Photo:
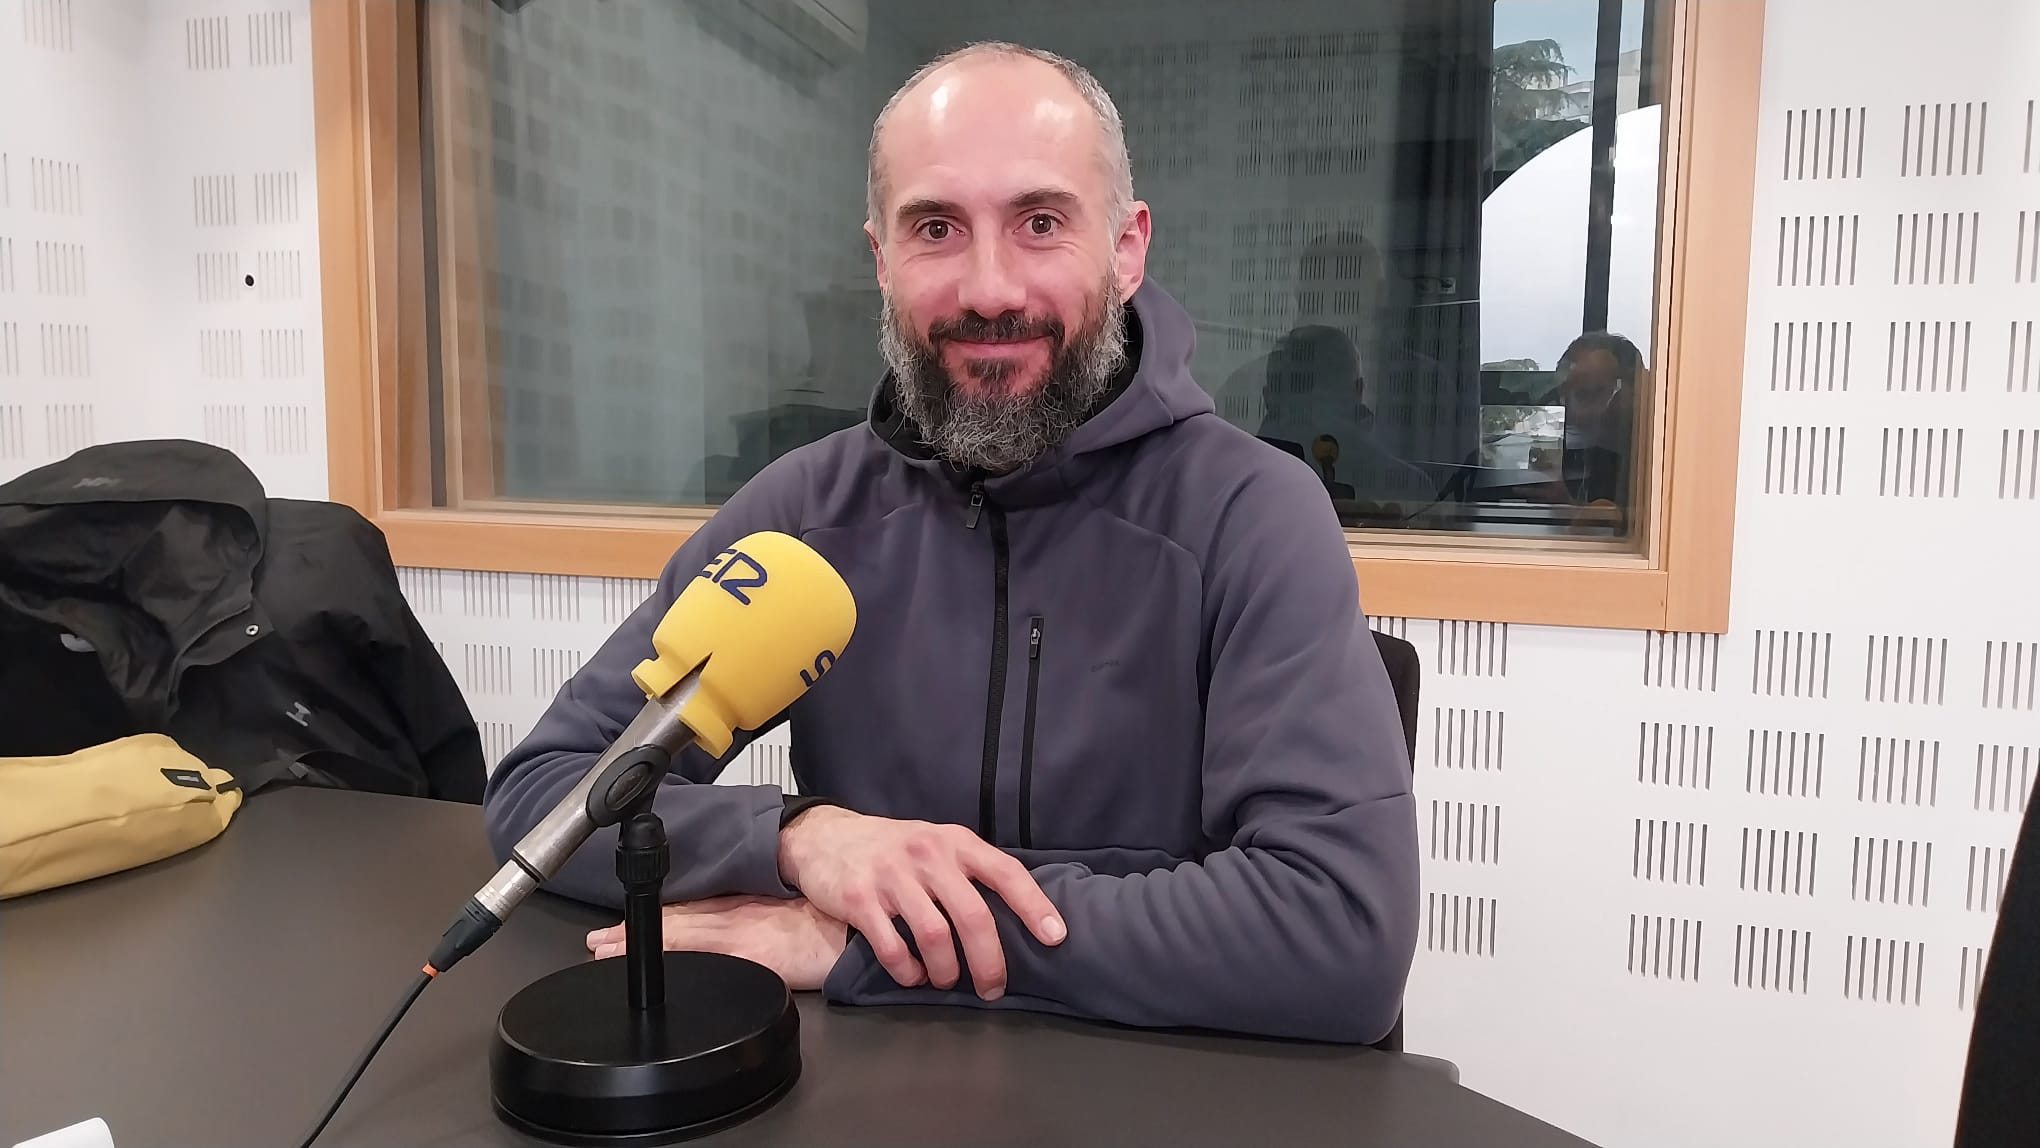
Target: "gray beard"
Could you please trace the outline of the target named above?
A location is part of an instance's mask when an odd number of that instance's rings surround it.
[[[963,468],[1003,474],[1018,470],[1059,445],[1096,410],[1125,362],[1125,305],[1117,298],[1115,277],[1108,277],[1101,295],[1103,302],[1098,318],[1054,348],[1047,378],[1029,393],[1011,393],[994,384],[974,392],[960,389],[940,362],[937,352],[905,327],[889,296],[884,300],[879,347],[895,377],[895,402],[920,431],[924,443],[939,457]]]

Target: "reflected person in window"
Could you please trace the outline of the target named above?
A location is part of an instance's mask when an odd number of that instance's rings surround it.
[[[1598,330],[1580,335],[1566,348],[1557,365],[1555,396],[1565,409],[1564,487],[1566,500],[1576,505],[1619,507],[1628,504],[1638,392],[1645,378],[1640,351],[1629,339]]]
[[[1320,435],[1340,440],[1339,481],[1326,482],[1346,525],[1401,519],[1405,506],[1425,504],[1437,495],[1437,481],[1407,460],[1421,439],[1411,424],[1415,408],[1429,410],[1439,389],[1448,389],[1440,363],[1407,345],[1409,308],[1399,297],[1379,249],[1357,231],[1338,228],[1307,240],[1296,261],[1295,323],[1266,354],[1249,359],[1229,375],[1219,393],[1222,410],[1261,409],[1258,436],[1298,457],[1313,458]],[[1405,418],[1394,427],[1376,417],[1385,402]],[[1342,498],[1337,487],[1352,488]]]
[[[917,72],[877,117],[869,157],[867,231],[885,304],[878,337],[890,370],[875,390],[867,423],[776,459],[678,550],[652,596],[561,691],[542,720],[492,776],[486,801],[492,842],[501,853],[550,808],[643,703],[628,676],[677,591],[735,539],[766,528],[799,535],[841,571],[858,601],[858,631],[834,669],[786,712],[798,798],[771,786],[707,785],[728,764],[689,750],[656,800],[674,845],[665,945],[733,953],[771,966],[791,984],[848,1004],[937,1003],[1044,1010],[1138,1025],[1189,1026],[1357,1042],[1378,1040],[1395,1022],[1416,938],[1418,864],[1409,766],[1392,691],[1364,620],[1342,534],[1314,469],[1222,421],[1189,371],[1195,338],[1188,314],[1144,274],[1152,224],[1134,196],[1121,124],[1109,97],[1081,67],[1047,54],[995,43],[962,49]],[[558,876],[556,891],[609,904],[618,900],[605,829]],[[597,957],[620,950],[620,927],[590,935]]]
[[[1309,456],[1344,525],[1358,525],[1364,519],[1402,516],[1401,504],[1391,501],[1396,494],[1430,495],[1427,477],[1383,448],[1378,438],[1376,413],[1368,403],[1358,354],[1346,333],[1327,325],[1307,325],[1291,330],[1279,339],[1265,359],[1260,439],[1299,457]]]

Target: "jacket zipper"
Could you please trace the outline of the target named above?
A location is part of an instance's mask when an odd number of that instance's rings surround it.
[[[997,808],[996,791],[1003,695],[1006,683],[1009,558],[1005,516],[997,506],[987,504],[982,483],[973,483],[966,519],[966,528],[975,529],[982,515],[988,518],[993,549],[994,573],[994,607],[992,623],[992,639],[984,745],[980,781],[980,837],[988,842],[997,844]]]
[[[1019,836],[1021,848],[1032,848],[1031,801],[1032,779],[1044,619],[1038,615],[1030,619],[1029,649],[1028,654],[1029,661],[1020,775],[1019,812]]]

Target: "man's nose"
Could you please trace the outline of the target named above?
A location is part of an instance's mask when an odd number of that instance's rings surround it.
[[[1013,254],[1004,250],[999,242],[992,240],[975,243],[969,257],[968,265],[958,285],[959,308],[985,316],[996,316],[1024,310],[1026,300],[1024,288],[1016,273]]]

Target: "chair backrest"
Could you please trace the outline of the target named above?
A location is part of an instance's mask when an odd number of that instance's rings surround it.
[[[2040,1099],[2033,1086],[2034,1067],[2040,1056],[2040,945],[2040,801],[2029,801],[2009,866],[1987,962],[1976,1001],[1954,1143],[1956,1148],[1978,1148],[2030,1142],[2040,1117]]]
[[[1394,693],[1410,758],[1414,764],[1418,724],[1418,702],[1421,677],[1421,664],[1416,648],[1408,641],[1375,631],[1374,638]],[[1398,1053],[1403,1049],[1403,1022],[1400,1015],[1391,1031],[1371,1047]]]
[[[1407,748],[1413,764],[1415,759],[1418,722],[1418,702],[1421,673],[1420,661],[1415,646],[1405,640],[1376,631],[1374,638],[1392,686],[1402,723]]]

